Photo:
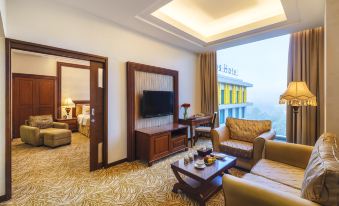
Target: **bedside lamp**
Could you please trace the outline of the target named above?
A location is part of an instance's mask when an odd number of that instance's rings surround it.
[[[71,107],[75,106],[74,105],[74,104],[71,98],[66,98],[63,103],[64,108],[65,106],[66,115],[67,113],[67,118],[71,117],[70,116]]]
[[[317,106],[317,103],[316,98],[311,92],[308,88],[305,82],[299,81],[301,82],[290,82],[286,91],[280,96],[280,100],[279,103],[282,104],[286,104],[292,106],[293,110],[293,139],[296,140],[297,136],[297,116],[299,109],[299,107],[304,106]]]

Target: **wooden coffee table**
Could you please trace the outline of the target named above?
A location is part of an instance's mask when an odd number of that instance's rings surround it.
[[[234,167],[236,163],[236,157],[231,156],[227,156],[224,160],[217,160],[213,165],[207,166],[203,169],[198,169],[194,167],[194,161],[189,163],[186,166],[183,159],[175,162],[170,165],[178,181],[173,187],[172,191],[176,193],[180,190],[192,198],[198,201],[201,206],[204,206],[207,200],[216,193],[222,188],[222,176],[224,173],[228,173],[227,169]],[[186,177],[182,178],[179,174],[180,173]],[[196,161],[199,158],[195,158]]]

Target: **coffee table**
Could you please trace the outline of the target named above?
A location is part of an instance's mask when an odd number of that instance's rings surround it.
[[[183,159],[170,164],[174,174],[178,181],[173,187],[172,191],[176,193],[180,190],[192,198],[198,201],[200,206],[204,206],[207,200],[220,190],[222,187],[222,175],[229,172],[227,170],[235,166],[237,158],[232,156],[228,156],[222,160],[217,160],[213,165],[207,166],[203,169],[198,169],[194,167],[194,161],[189,163],[185,165]],[[182,178],[179,174],[180,173],[186,177]],[[199,159],[199,157],[195,157],[195,160]]]

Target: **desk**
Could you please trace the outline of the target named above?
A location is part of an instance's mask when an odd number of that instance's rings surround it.
[[[195,144],[195,136],[193,132],[193,128],[200,125],[204,124],[208,124],[211,123],[212,117],[214,116],[210,115],[206,115],[208,116],[193,118],[183,119],[179,119],[179,124],[186,125],[190,127],[190,134],[191,146],[192,148]]]

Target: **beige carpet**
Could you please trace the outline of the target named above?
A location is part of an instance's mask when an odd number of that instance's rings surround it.
[[[15,139],[12,144],[13,197],[10,201],[3,203],[7,205],[134,205],[198,205],[182,193],[176,194],[171,191],[176,180],[170,168],[170,163],[182,158],[187,152],[179,153],[155,164],[151,167],[147,167],[144,163],[137,161],[130,163],[125,163],[106,169],[89,173],[89,139],[79,133],[75,133],[72,138],[72,144],[54,149],[43,147],[32,147],[21,142],[20,139]],[[207,205],[224,205],[224,200],[221,190],[207,202]],[[209,139],[199,140],[198,145],[211,145]],[[238,170],[232,169],[232,173],[238,176],[244,174]]]

